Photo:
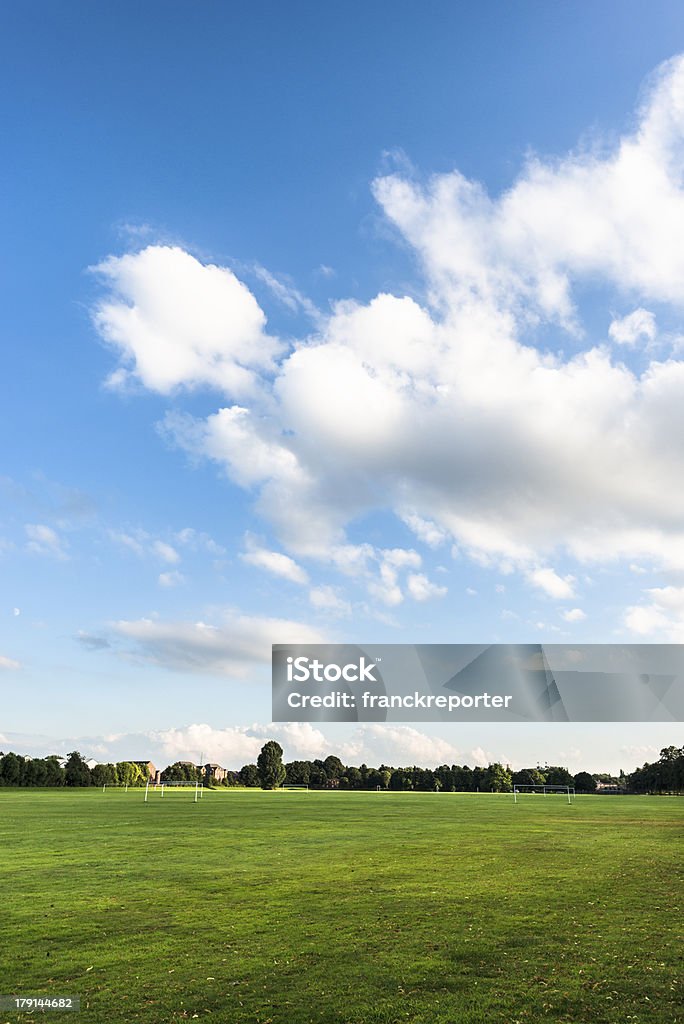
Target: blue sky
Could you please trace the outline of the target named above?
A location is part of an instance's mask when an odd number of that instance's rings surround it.
[[[1,325],[3,348],[0,490],[0,731],[3,746],[38,753],[73,745],[103,758],[152,755],[157,761],[203,752],[233,767],[252,759],[264,737],[278,736],[290,757],[341,752],[349,762],[562,761],[578,768],[628,770],[676,739],[671,726],[403,727],[271,726],[268,658],[271,640],[327,639],[363,642],[680,641],[684,638],[684,547],[682,478],[684,197],[681,181],[684,125],[684,17],[680,4],[406,3],[25,4],[6,5],[0,17],[0,120],[3,142]]]

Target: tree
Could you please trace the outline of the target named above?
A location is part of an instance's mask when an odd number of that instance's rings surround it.
[[[91,773],[82,757],[78,751],[73,751],[68,755],[67,762],[65,769],[65,785],[75,787],[89,786],[91,783]]]
[[[279,743],[275,741],[268,741],[262,748],[257,760],[257,769],[262,789],[269,790],[278,788],[285,781],[286,771],[282,760],[283,750]]]
[[[513,773],[512,780],[515,785],[536,786],[542,786],[546,780],[544,773],[538,768],[525,768]]]
[[[547,785],[566,786],[573,784],[573,777],[570,773],[567,768],[558,766],[550,766],[545,771]]]
[[[28,786],[44,786],[47,782],[47,763],[44,759],[36,758],[27,760],[25,764],[23,779],[23,785]]]
[[[177,761],[165,768],[161,776],[162,781],[167,782],[176,782],[187,781],[191,782],[200,781],[200,774],[196,766],[190,762],[182,761]]]
[[[59,762],[59,759],[55,756],[50,756],[45,759],[46,773],[45,785],[57,787],[65,785],[65,773]]]
[[[119,784],[119,779],[117,769],[115,765],[110,763],[101,763],[94,766],[91,772],[91,779],[93,784],[98,786],[111,785],[115,786]]]
[[[328,780],[333,780],[339,779],[344,772],[344,766],[339,758],[333,755],[329,755],[324,762],[324,769]]]
[[[585,793],[595,793],[597,786],[596,780],[587,772],[583,771],[578,773],[574,777],[574,784],[576,792]]]
[[[487,767],[485,785],[492,792],[504,793],[512,791],[512,783],[511,772],[500,763],[493,763]]]
[[[0,759],[0,780],[3,786],[17,786],[21,784],[22,768],[23,757],[21,760],[14,752],[9,752]]]
[[[297,760],[286,764],[286,782],[290,785],[309,785],[311,773],[311,765],[309,761]]]
[[[238,774],[239,784],[246,787],[259,787],[260,781],[258,770],[256,764],[247,764],[241,768]]]
[[[142,785],[146,780],[139,765],[129,761],[117,762],[116,767],[119,784],[125,786]]]

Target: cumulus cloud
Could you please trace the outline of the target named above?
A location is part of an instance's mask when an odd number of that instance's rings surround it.
[[[155,554],[160,560],[170,564],[176,564],[180,559],[178,552],[170,545],[162,541],[158,540],[153,543],[152,547]]]
[[[113,542],[140,557],[151,556],[157,560],[169,565],[176,565],[181,559],[179,552],[169,543],[160,539],[156,539],[144,530],[136,529],[133,533],[117,530],[108,530],[108,536]],[[177,537],[184,537],[182,533]]]
[[[618,344],[632,346],[643,339],[648,343],[652,343],[656,336],[656,323],[654,313],[640,308],[620,319],[616,319],[611,322],[609,329],[609,337]]]
[[[341,300],[307,337],[285,350],[266,335],[263,315],[245,286],[227,269],[204,265],[181,249],[151,246],[136,255],[110,259],[99,267],[112,293],[96,309],[96,325],[121,356],[124,373],[158,393],[203,384],[219,385],[229,397],[224,406],[202,420],[177,413],[165,418],[165,434],[193,455],[212,459],[239,485],[254,493],[257,507],[293,560],[348,549],[347,527],[363,530],[364,516],[379,509],[394,511],[427,547],[449,538],[467,556],[507,572],[517,569],[550,597],[563,600],[574,596],[574,580],[545,567],[557,553],[581,562],[643,559],[657,566],[684,569],[684,457],[679,439],[684,431],[684,360],[652,360],[637,372],[623,361],[637,342],[655,337],[655,319],[646,306],[663,305],[673,317],[684,312],[684,186],[680,175],[684,146],[684,58],[675,58],[654,74],[632,131],[604,148],[580,149],[555,161],[530,157],[510,187],[497,197],[456,171],[421,182],[400,173],[381,177],[372,186],[382,212],[416,254],[425,284],[423,299],[382,293],[366,303]],[[620,351],[586,335],[577,298],[586,282],[601,286],[607,319],[613,308],[638,308],[612,324],[610,336]],[[377,565],[368,589],[380,602],[394,607],[405,598],[400,572],[411,568],[371,551]]]
[[[52,528],[43,524],[25,524],[25,531],[27,538],[27,549],[36,554],[53,557],[59,560],[64,560],[68,557],[66,541]]]
[[[550,597],[557,599],[566,599],[574,597],[573,585],[575,581],[574,577],[569,575],[563,578],[556,573],[553,569],[547,567],[545,568],[537,568],[528,573],[528,579],[534,586],[543,591]]]
[[[0,655],[0,671],[10,671],[19,669],[21,666],[21,662],[6,656]]]
[[[178,544],[188,548],[193,551],[203,551],[216,556],[221,556],[226,553],[225,548],[219,544],[209,535],[203,531],[199,531],[191,527],[187,527],[175,533],[174,538]]]
[[[177,571],[170,571],[159,574],[158,581],[159,585],[166,589],[174,588],[181,585],[185,582],[185,576],[181,573]]]
[[[244,678],[255,664],[270,661],[272,643],[322,643],[326,641],[319,631],[307,625],[283,619],[227,614],[218,625],[201,622],[176,622],[148,619],[115,622],[112,626],[114,633],[130,643],[130,652],[142,660],[176,671],[209,673],[213,675]]]
[[[404,513],[401,517],[405,523],[418,539],[431,548],[436,548],[443,544],[448,538],[448,534],[433,522],[422,518],[414,513]]]
[[[670,586],[656,588],[649,588],[644,592],[647,597],[646,601],[640,605],[630,606],[625,613],[625,624],[628,630],[640,637],[648,636],[678,643],[684,642],[684,587]]]
[[[329,585],[320,585],[311,589],[309,593],[309,599],[313,607],[320,611],[334,616],[345,617],[351,615],[351,604],[342,597],[338,589]]]
[[[423,574],[410,574],[407,580],[407,588],[410,595],[414,600],[421,602],[431,599],[445,596],[447,592],[447,587],[438,585],[432,582]]]
[[[365,762],[370,764],[385,763],[397,766],[406,766],[417,764],[426,767],[436,767],[441,764],[457,762],[460,750],[447,740],[424,733],[410,726],[367,723],[359,727],[346,742],[341,745],[339,755],[346,763],[359,764]]]
[[[274,575],[298,584],[305,585],[308,581],[308,574],[294,559],[280,552],[271,551],[258,545],[253,539],[247,536],[247,551],[241,554],[241,558],[244,562],[262,569]]]
[[[562,617],[565,621],[570,623],[579,622],[586,619],[586,614],[581,608],[574,608],[563,612]]]
[[[93,269],[109,287],[110,297],[100,302],[94,311],[94,321],[100,334],[120,354],[121,366],[110,376],[110,385],[121,386],[133,379],[156,393],[168,394],[180,387],[192,388],[201,385],[220,389],[232,395],[252,393],[256,382],[255,371],[269,371],[281,345],[265,333],[266,318],[249,289],[227,268],[204,264],[179,247],[150,245],[138,253],[109,258]]]
[[[147,735],[168,757],[170,761],[189,759],[197,760],[201,751],[204,762],[213,761],[234,769],[255,761],[263,744],[270,739],[276,739],[282,745],[285,760],[300,759],[311,759],[331,753],[330,743],[323,734],[309,723],[273,723],[269,725],[258,725],[217,728],[205,723],[197,723],[185,727],[151,732]]]

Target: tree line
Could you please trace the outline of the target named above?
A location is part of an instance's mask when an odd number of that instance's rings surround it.
[[[97,764],[91,770],[79,752],[75,751],[70,753],[66,759],[66,764],[62,765],[63,758],[58,755],[50,755],[44,758],[35,758],[25,757],[12,752],[4,754],[0,751],[0,786],[49,787],[74,787],[111,785],[145,786],[148,775],[141,766],[134,762],[124,761],[113,764]]]
[[[273,789],[282,785],[307,786],[314,789],[470,792],[511,792],[514,786],[570,785],[582,793],[594,793],[601,782],[613,783],[623,792],[664,794],[684,792],[684,749],[671,746],[661,750],[659,761],[644,764],[628,776],[621,772],[619,778],[582,771],[573,775],[566,767],[544,765],[515,771],[497,762],[484,767],[452,764],[430,769],[418,766],[396,767],[382,764],[378,767],[344,765],[339,757],[331,755],[324,759],[283,761],[283,750],[275,740],[265,743],[255,764],[246,764],[238,771],[229,771],[220,783],[212,777],[210,769],[177,760],[161,772],[161,781],[198,781],[207,786],[242,787]],[[72,751],[62,766],[60,757],[30,758],[11,752],[0,755],[0,786],[50,787],[121,786],[144,786],[150,777],[145,767],[135,762],[100,763],[90,769],[78,751]]]

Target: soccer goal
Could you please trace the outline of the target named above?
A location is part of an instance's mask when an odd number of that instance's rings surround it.
[[[514,784],[513,791],[514,799],[514,803],[518,803],[518,795],[566,795],[568,804],[573,802],[575,798],[575,787],[570,785],[553,785],[539,784],[535,785],[521,784]]]
[[[165,792],[176,792],[180,790],[184,790],[189,791],[194,794],[194,802],[197,803],[203,796],[203,784],[198,781],[172,781],[164,782],[154,785],[154,783],[151,791],[149,779],[146,784],[144,802],[148,802],[148,797],[150,792],[160,792],[160,798],[164,798]]]
[[[297,785],[293,784],[287,784],[280,787],[282,791],[301,791],[308,792],[309,788],[306,784]]]

